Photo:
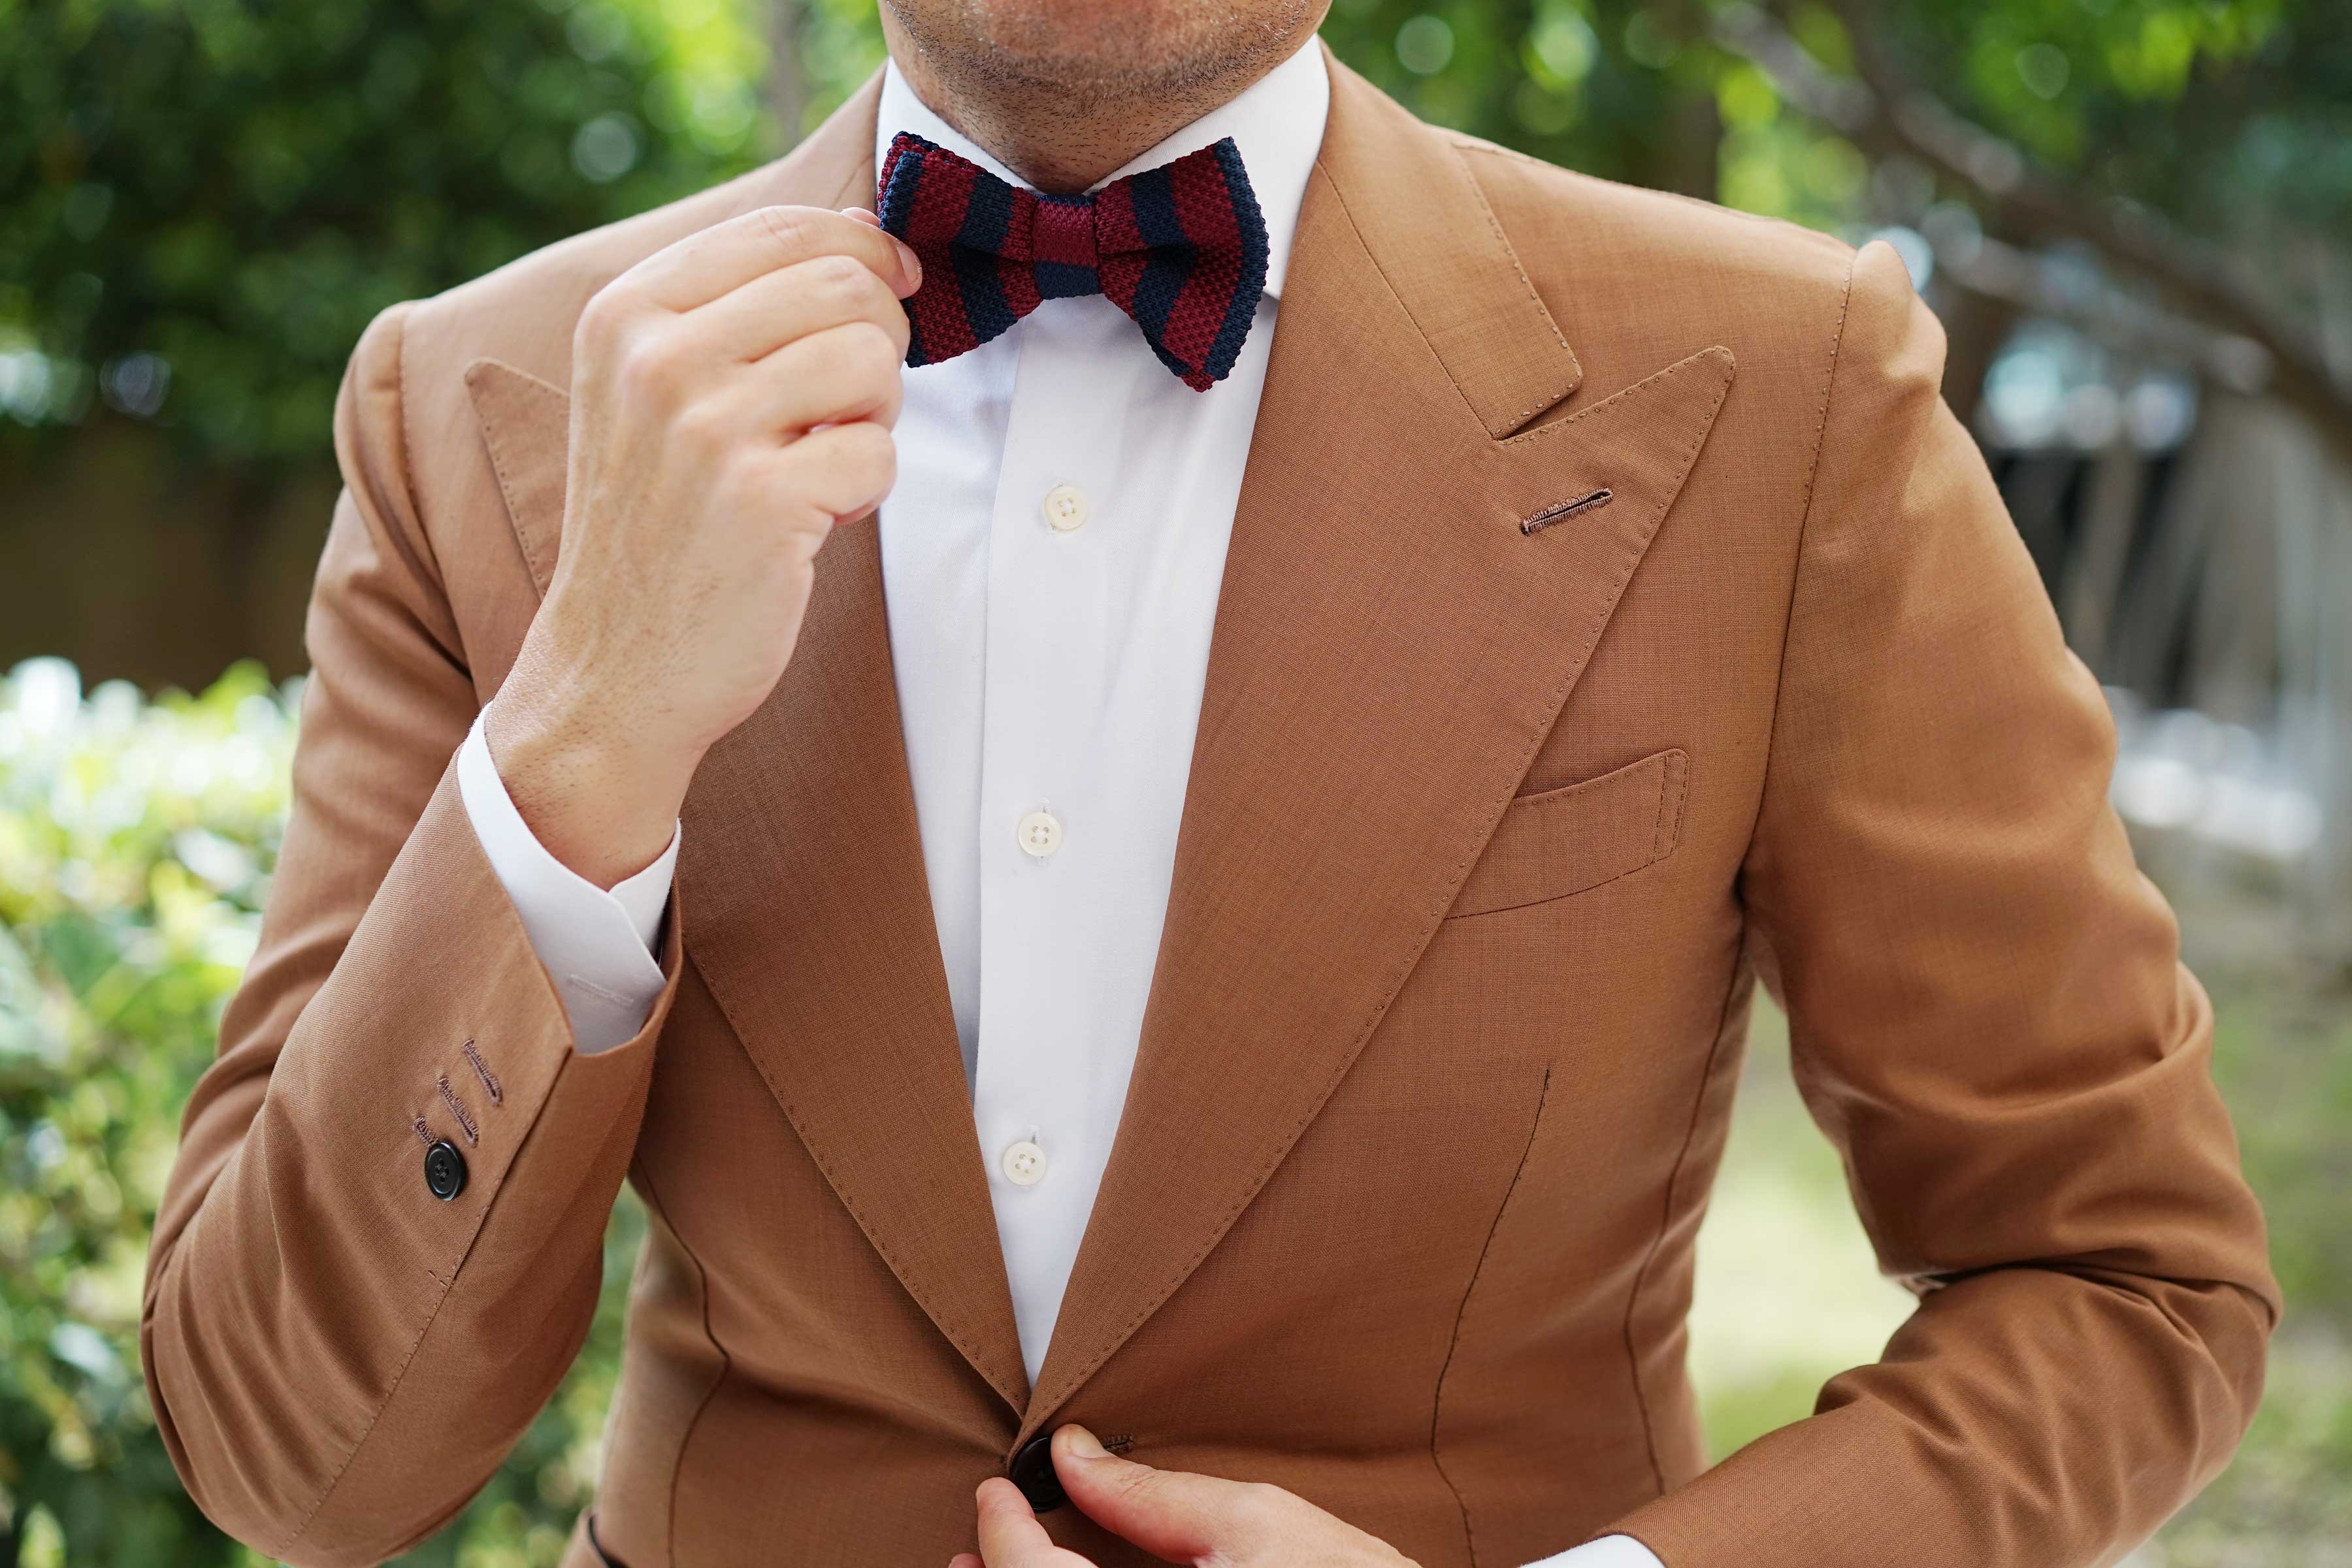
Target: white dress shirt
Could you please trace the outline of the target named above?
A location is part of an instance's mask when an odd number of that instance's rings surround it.
[[[1255,86],[1116,171],[1114,179],[1233,136],[1263,212],[1270,247],[1265,295],[1233,372],[1207,394],[1188,388],[1151,354],[1134,321],[1101,295],[1048,300],[994,342],[906,375],[896,485],[878,516],[888,633],[931,903],[1027,1373],[1035,1381],[1120,1119],[1160,942],[1223,571],[1300,206],[1326,121],[1330,84],[1313,40]],[[637,1033],[663,984],[654,951],[678,847],[608,893],[570,872],[538,845],[504,791],[478,722],[459,759],[460,791],[478,836],[555,984],[583,1052],[613,1048]],[[877,163],[897,131],[912,131],[1016,184],[1018,177],[922,103],[893,64],[879,97]],[[1538,1568],[1658,1568],[1654,1556],[1625,1537],[1612,1537],[1549,1560]]]

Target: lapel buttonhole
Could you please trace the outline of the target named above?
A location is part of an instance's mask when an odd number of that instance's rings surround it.
[[[1523,534],[1530,535],[1546,527],[1607,504],[1613,499],[1613,491],[1606,487],[1581,496],[1548,507],[1521,521],[1519,528]]]

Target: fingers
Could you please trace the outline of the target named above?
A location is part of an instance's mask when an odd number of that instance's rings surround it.
[[[864,218],[814,208],[759,208],[667,247],[598,291],[583,311],[574,335],[575,379],[604,386],[639,419],[692,420],[708,434],[782,436],[824,423],[895,422],[909,327],[898,300],[920,278],[910,251]]]
[[[1041,1568],[1070,1559],[1058,1552],[1015,1485],[1002,1478],[992,1478],[982,1484],[976,1493],[981,1555],[987,1568]]]
[[[758,276],[718,299],[684,314],[674,325],[694,343],[694,352],[718,363],[757,360],[791,342],[828,328],[863,320],[880,328],[894,341],[894,359],[904,358],[910,331],[908,319],[890,286],[858,259],[842,254],[816,258]]]
[[[895,443],[887,428],[867,420],[818,428],[778,451],[771,460],[776,466],[776,493],[803,498],[812,506],[831,515],[837,523],[854,521],[873,510],[887,494],[895,479]]]
[[[1160,1470],[1111,1455],[1083,1427],[1066,1425],[1055,1433],[1052,1450],[1057,1477],[1071,1501],[1097,1522],[1158,1558],[1184,1563],[1215,1556],[1220,1561],[1252,1562],[1251,1548],[1269,1533],[1285,1494],[1273,1488],[1170,1470]]]
[[[895,424],[904,390],[899,366],[903,350],[897,341],[870,322],[858,321],[827,329],[793,342],[744,370],[741,393],[753,417],[767,430],[780,436],[822,425],[872,419],[887,427]]]
[[[861,262],[903,298],[919,285],[920,270],[910,248],[873,225],[822,207],[767,206],[744,213],[680,239],[633,266],[604,289],[675,312],[704,305],[766,273],[823,256],[844,255]]]

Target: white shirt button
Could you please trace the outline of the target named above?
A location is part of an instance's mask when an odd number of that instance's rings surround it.
[[[1006,1178],[1016,1185],[1024,1187],[1034,1185],[1043,1178],[1047,1167],[1047,1157],[1040,1145],[1031,1140],[1023,1140],[1007,1146],[1001,1158],[1001,1165]]]
[[[1084,492],[1067,484],[1058,484],[1047,491],[1044,499],[1043,509],[1045,520],[1055,531],[1065,533],[1074,532],[1085,525],[1090,514],[1090,505]]]
[[[1054,854],[1062,842],[1063,826],[1055,816],[1044,810],[1036,810],[1024,815],[1016,826],[1017,840],[1022,849],[1034,858],[1042,859]]]

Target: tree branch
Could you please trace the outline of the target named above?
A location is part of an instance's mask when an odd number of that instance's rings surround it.
[[[2329,365],[2314,328],[2278,309],[2241,279],[2239,264],[2215,247],[2180,232],[2145,208],[2092,195],[2036,165],[2020,148],[1964,119],[1906,77],[1884,47],[1864,0],[1822,0],[1845,28],[1854,53],[1858,79],[1833,76],[1822,68],[1780,21],[1753,6],[1736,6],[1717,17],[1716,39],[1765,70],[1786,98],[1877,157],[1906,156],[1969,192],[1997,230],[2023,241],[2065,237],[2091,247],[2116,271],[2154,286],[2190,315],[2242,342],[2214,345],[2228,381],[2269,392],[2305,413],[2336,445],[2352,448],[2352,387]],[[1770,0],[1784,15],[1790,0]]]

